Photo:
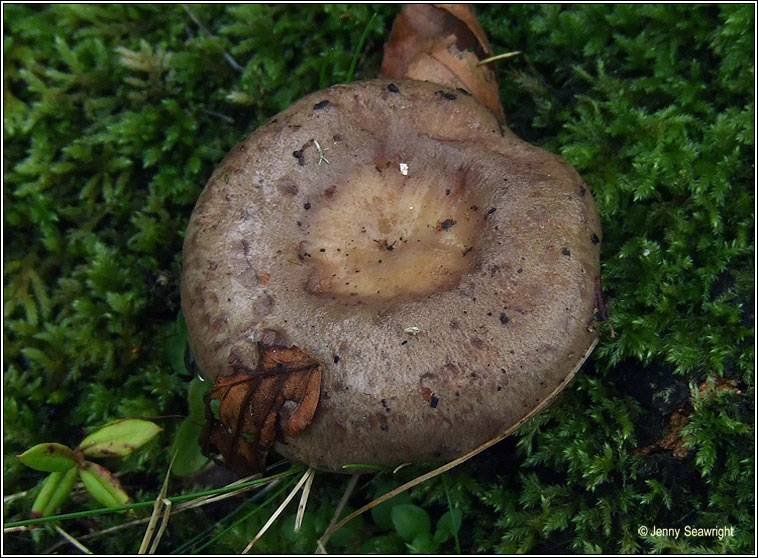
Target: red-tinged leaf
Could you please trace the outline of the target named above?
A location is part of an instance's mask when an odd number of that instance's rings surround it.
[[[123,419],[109,424],[92,433],[83,440],[79,447],[83,454],[89,457],[102,457],[125,456],[146,443],[158,434],[162,429],[154,423],[146,420],[138,419]]]
[[[113,507],[123,505],[129,502],[129,497],[121,485],[117,478],[112,475],[107,469],[97,464],[90,462],[85,462],[83,466],[79,469],[81,479],[85,487],[95,500],[107,507]]]
[[[319,401],[323,365],[305,351],[296,347],[286,347],[259,343],[259,363],[254,371],[241,366],[235,366],[236,374],[218,377],[213,387],[205,396],[207,422],[199,440],[205,454],[221,453],[228,467],[241,475],[264,471],[266,457],[272,445],[284,436],[294,437],[300,434],[311,422]],[[289,417],[283,433],[277,430],[280,410],[286,401],[296,402],[297,406]]]
[[[17,457],[25,465],[36,470],[47,472],[64,472],[76,466],[77,462],[77,457],[73,450],[66,446],[58,443],[45,443],[36,445]]]

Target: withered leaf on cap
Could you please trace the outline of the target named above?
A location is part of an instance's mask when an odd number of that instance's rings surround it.
[[[282,439],[282,435],[292,437],[299,435],[311,423],[319,401],[322,373],[322,364],[303,349],[258,343],[260,359],[254,371],[241,365],[234,365],[235,374],[217,377],[213,387],[204,397],[207,421],[200,438],[200,444],[205,454],[221,453],[228,468],[241,475],[263,472],[268,451],[277,439]],[[286,400],[297,404],[286,423],[284,433],[277,431],[278,417]]]
[[[453,89],[462,88],[493,112],[502,124],[506,121],[499,97],[499,90],[494,70],[489,65],[479,65],[480,60],[493,54],[485,33],[478,21],[472,7],[464,4],[407,4],[394,22],[389,42],[385,44],[385,51],[382,66],[382,76],[391,79],[405,78],[431,82],[447,86]]]

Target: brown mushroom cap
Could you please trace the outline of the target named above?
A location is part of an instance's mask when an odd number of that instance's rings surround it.
[[[234,361],[255,368],[259,343],[301,347],[323,363],[322,393],[312,424],[296,437],[281,436],[275,447],[281,454],[321,469],[339,471],[347,464],[394,465],[403,462],[438,461],[457,457],[511,427],[557,393],[585,358],[598,336],[592,329],[601,229],[592,196],[575,170],[555,155],[525,143],[500,126],[492,113],[464,93],[426,82],[374,80],[332,87],[301,99],[237,145],[215,171],[197,203],[185,237],[182,300],[191,346],[199,365],[209,379],[231,373]],[[293,409],[286,403],[280,421]]]

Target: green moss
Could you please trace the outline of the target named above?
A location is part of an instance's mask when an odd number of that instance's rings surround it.
[[[603,282],[612,299],[610,316],[617,338],[605,334],[588,364],[555,404],[512,438],[445,476],[416,488],[411,497],[437,521],[452,506],[464,512],[459,544],[463,552],[753,552],[754,342],[754,11],[748,5],[491,5],[478,10],[496,52],[520,50],[524,53],[499,64],[502,99],[510,126],[523,138],[561,154],[582,173],[595,197],[603,223]],[[148,501],[156,496],[170,457],[166,451],[187,408],[186,393],[191,374],[177,364],[175,336],[183,233],[196,197],[215,166],[240,138],[303,94],[347,79],[362,34],[368,37],[359,55],[356,78],[376,76],[396,7],[359,5],[262,6],[182,5],[10,5],[4,6],[5,116],[4,436],[7,457],[47,440],[74,445],[86,430],[127,415],[152,417],[166,429],[160,442],[117,466],[128,492]],[[309,507],[308,540],[280,538],[278,531],[260,542],[266,551],[311,551],[311,535],[324,531],[345,480],[319,475]],[[32,491],[32,498],[15,500],[6,511],[8,520],[26,517],[41,478],[10,457],[5,460],[5,487]],[[196,523],[225,525],[216,512],[174,517],[163,546],[167,552],[194,534]],[[637,532],[640,526],[672,528],[734,526],[734,537],[642,537]],[[276,507],[275,502],[218,541],[216,551],[236,551]],[[368,518],[341,549],[356,551],[368,540],[397,537]],[[127,530],[122,536],[96,538],[92,549],[121,553],[141,537]],[[686,416],[679,451],[653,446],[671,429],[670,416]],[[10,548],[27,553],[30,534],[5,535]],[[37,552],[47,549],[58,536],[48,530],[34,535]],[[373,491],[365,486],[350,502],[359,506]],[[81,535],[86,526],[69,521],[66,529]],[[106,517],[101,526],[124,522],[122,517]],[[426,469],[416,466],[400,473],[408,476]],[[456,550],[451,540],[441,550]]]

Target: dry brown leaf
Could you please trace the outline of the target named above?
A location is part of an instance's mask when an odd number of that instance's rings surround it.
[[[462,23],[473,34],[482,50],[481,54],[487,57],[492,56],[492,51],[485,32],[479,23],[474,12],[473,7],[469,4],[434,4],[435,7],[446,11]]]
[[[502,123],[506,120],[499,99],[499,91],[494,71],[487,65],[478,66],[480,59],[491,56],[492,52],[484,32],[478,22],[471,6],[460,4],[412,4],[405,6],[394,22],[389,42],[385,46],[385,53],[382,65],[382,76],[391,79],[407,78],[438,83],[454,89],[459,88],[466,90],[495,114]]]
[[[200,444],[205,454],[220,453],[229,468],[240,475],[264,471],[267,452],[281,434],[277,430],[279,414],[286,400],[298,404],[286,422],[284,435],[291,437],[299,435],[311,422],[319,401],[322,372],[322,364],[303,349],[258,343],[260,361],[254,371],[241,366],[234,366],[235,374],[217,377],[214,387],[205,395],[207,423],[200,437]]]

